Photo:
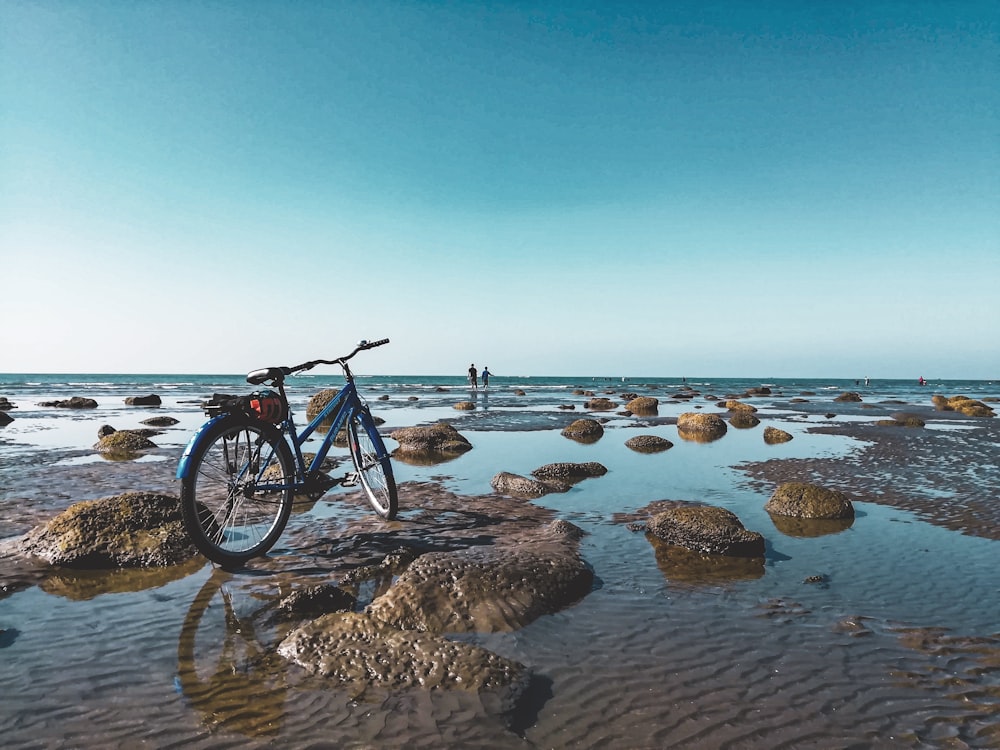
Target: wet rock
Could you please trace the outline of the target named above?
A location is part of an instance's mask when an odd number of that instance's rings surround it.
[[[6,411],[11,410],[17,408],[16,405],[9,401],[7,397],[0,397],[0,411]]]
[[[633,396],[627,403],[625,408],[633,414],[645,415],[654,415],[658,413],[658,399],[651,397],[637,397]]]
[[[20,552],[43,558],[53,565],[83,568],[139,567],[173,565],[185,561],[197,553],[184,528],[178,498],[155,493],[132,492],[114,496],[76,503],[48,522],[28,532],[20,543]]]
[[[635,451],[643,453],[654,453],[661,452],[673,447],[673,443],[666,439],[655,435],[638,435],[629,439],[624,443],[627,447]]]
[[[590,591],[594,575],[578,553],[579,528],[564,521],[547,525],[532,533],[511,538],[492,546],[479,546],[452,552],[434,552],[423,555],[413,562],[386,593],[374,600],[367,611],[376,619],[398,628],[436,633],[449,632],[502,632],[522,628],[540,616],[556,612],[576,602]]]
[[[646,535],[653,548],[657,566],[670,583],[694,586],[717,586],[739,581],[757,580],[765,575],[765,561],[763,556],[745,557],[701,553],[665,542],[652,535]]]
[[[566,437],[573,439],[579,442],[590,443],[595,442],[603,436],[604,430],[602,425],[595,420],[584,418],[576,420],[562,430],[561,434]]]
[[[925,426],[924,420],[917,415],[906,413],[897,413],[892,415],[892,418],[887,420],[880,420],[876,423],[880,426],[921,428]]]
[[[617,403],[605,397],[597,397],[589,400],[584,403],[584,408],[594,411],[604,411],[611,410],[617,407]]]
[[[770,388],[766,386],[761,386],[759,387],[751,388],[746,391],[746,394],[748,397],[770,395],[772,392]]]
[[[765,550],[764,538],[760,533],[747,530],[737,516],[728,510],[714,506],[679,504],[655,514],[647,523],[648,532],[669,544],[682,547],[702,554],[725,555],[741,557],[763,557]]]
[[[995,417],[994,411],[982,402],[968,397],[959,395],[948,398],[948,406],[953,410],[965,414],[966,416],[981,417]]]
[[[525,396],[526,392],[524,390],[520,389],[515,389],[512,393],[516,396]]]
[[[398,448],[392,453],[394,457],[398,455],[422,457],[447,456],[454,456],[471,450],[472,446],[467,439],[458,432],[452,425],[445,423],[437,423],[432,425],[402,428],[394,431],[390,434],[391,438],[399,443]]]
[[[311,421],[322,412],[325,407],[336,397],[339,391],[335,389],[323,389],[312,396],[307,403],[306,416],[307,420]],[[328,431],[332,425],[332,418],[327,418],[319,427],[325,431]]]
[[[5,426],[13,422],[14,418],[12,417],[4,411],[0,411],[0,427]]]
[[[726,423],[717,414],[695,413],[689,413],[680,414],[677,423],[678,433],[683,439],[696,442],[708,442],[718,439],[727,433]]]
[[[154,443],[137,431],[127,430],[114,431],[112,427],[112,432],[100,437],[99,441],[92,447],[99,452],[106,454],[134,454],[144,450],[157,447]]]
[[[94,399],[79,397],[73,397],[69,399],[43,402],[39,402],[38,406],[75,409],[89,409],[96,408],[98,404]]]
[[[390,400],[390,396],[388,394],[384,394],[378,397],[379,402],[380,401],[386,401]]]
[[[492,478],[491,485],[497,492],[514,497],[525,499],[538,498],[555,491],[565,491],[569,489],[568,485],[560,485],[550,482],[544,482],[508,472],[500,472]]]
[[[281,618],[286,619],[310,617],[314,618],[328,613],[352,611],[356,604],[356,598],[348,592],[336,586],[329,584],[319,584],[297,589],[280,601],[277,607],[276,614]]]
[[[145,396],[134,396],[126,397],[124,401],[125,405],[140,406],[161,406],[161,398],[155,394],[150,394]]]
[[[116,429],[110,425],[105,424],[101,426],[98,430],[97,434],[99,440],[110,435],[115,433]]]
[[[837,396],[834,400],[838,402],[862,402],[862,397],[856,392],[844,392]]]
[[[729,424],[738,429],[746,429],[755,427],[760,424],[760,419],[752,413],[748,411],[734,411],[729,420]]]
[[[824,488],[813,484],[797,482],[792,482],[779,485],[763,508],[772,515],[819,519],[833,519],[854,518],[853,506],[847,495],[841,492]]]
[[[768,426],[764,428],[763,435],[765,443],[770,444],[775,444],[787,442],[793,439],[793,436],[788,432],[772,426]]]
[[[603,476],[607,472],[607,468],[598,462],[575,463],[571,462],[558,462],[544,465],[531,472],[534,477],[543,481],[554,480],[573,482],[588,478]]]
[[[476,406],[474,402],[468,401],[461,401],[454,404],[453,408],[457,410],[475,410]]]
[[[530,673],[524,665],[465,642],[449,640],[441,636],[413,630],[400,630],[367,613],[329,614],[293,630],[278,645],[277,654],[303,667],[312,674],[338,682],[358,697],[371,687],[390,689],[415,688],[446,690],[455,689],[479,692],[500,692],[501,710],[511,710],[529,683]]]
[[[141,421],[142,424],[157,427],[163,427],[177,425],[180,421],[173,417],[164,415],[162,416],[156,416]]]
[[[730,411],[739,412],[746,412],[753,413],[757,411],[757,408],[749,404],[747,404],[737,400],[728,400],[719,403],[720,408],[724,408]]]

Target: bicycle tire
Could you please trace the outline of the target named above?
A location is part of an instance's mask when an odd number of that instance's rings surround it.
[[[273,484],[292,483],[296,474],[294,460],[286,441],[273,426],[256,420],[235,417],[221,421],[212,427],[190,457],[190,469],[181,482],[181,507],[186,530],[197,548],[209,559],[225,568],[234,568],[255,557],[264,555],[275,543],[282,533],[290,515],[294,494],[291,487],[269,491],[256,490],[256,486],[261,479]]]
[[[377,427],[369,412],[365,409],[354,413],[348,423],[350,438],[349,447],[359,480],[371,506],[379,516],[387,520],[394,520],[398,511],[398,501],[397,490],[388,453]]]

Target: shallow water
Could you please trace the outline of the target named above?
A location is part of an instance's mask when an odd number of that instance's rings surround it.
[[[226,577],[199,563],[180,570],[105,574],[62,573],[0,599],[1,736],[5,747],[152,746],[535,747],[1000,747],[1000,542],[931,525],[913,513],[856,498],[854,523],[813,537],[782,529],[762,508],[769,494],[737,466],[771,459],[861,461],[868,441],[810,431],[818,425],[865,423],[911,407],[878,402],[899,397],[926,408],[930,392],[904,383],[864,396],[871,408],[830,402],[845,386],[784,386],[785,398],[752,398],[763,424],[703,445],[680,439],[670,417],[692,409],[718,410],[703,398],[661,406],[658,419],[637,420],[608,412],[605,436],[589,446],[565,439],[556,428],[585,414],[571,382],[542,383],[521,398],[501,388],[473,413],[457,413],[450,405],[470,393],[453,382],[443,394],[433,382],[402,383],[385,380],[366,389],[374,411],[387,420],[386,429],[447,418],[472,442],[473,450],[449,462],[426,467],[394,462],[401,489],[401,520],[383,529],[360,504],[342,502],[337,490],[293,520],[272,555],[280,564]],[[480,645],[530,666],[536,678],[516,712],[504,715],[487,697],[455,692],[348,695],[274,659],[271,649],[283,631],[269,616],[276,599],[298,579],[334,579],[340,542],[351,532],[360,546],[390,544],[420,509],[405,504],[415,483],[431,481],[462,496],[490,494],[490,478],[500,470],[523,474],[554,461],[600,461],[609,473],[534,501],[588,531],[581,549],[598,582],[578,604],[514,632],[470,636]],[[136,383],[93,386],[31,386],[36,392],[0,390],[18,405],[14,424],[0,432],[1,521],[13,534],[72,502],[130,489],[176,489],[172,474],[179,451],[201,416],[193,399],[238,384],[218,379],[172,389],[159,410],[123,407],[122,397],[152,392]],[[768,540],[764,564],[694,574],[625,523],[649,503],[661,499],[700,501],[727,508]],[[131,428],[152,414],[171,414],[182,422],[154,439],[160,447],[145,462],[104,462],[89,449],[102,423]],[[985,465],[1000,458],[994,430],[985,434],[972,422],[941,415],[928,429],[973,446]],[[100,406],[87,414],[32,407],[31,400],[95,394]],[[967,468],[957,464],[928,476],[920,491],[927,497],[954,492]],[[658,434],[675,445],[652,456],[631,451],[623,443],[634,434]],[[795,435],[790,443],[767,447],[760,438],[764,423],[779,426]],[[980,473],[979,491],[1000,503],[995,475]],[[995,385],[961,384],[966,395],[997,395]],[[805,389],[821,393],[804,404],[787,403]],[[735,383],[714,384],[716,396],[738,390]],[[887,458],[868,473],[896,471]],[[372,582],[360,593],[363,601],[377,594]],[[300,405],[313,390],[312,384],[295,394]],[[623,388],[607,380],[594,391]],[[958,384],[934,392],[959,393]]]

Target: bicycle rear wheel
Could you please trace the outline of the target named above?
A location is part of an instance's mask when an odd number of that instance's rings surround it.
[[[190,457],[191,467],[181,484],[181,504],[186,530],[197,548],[209,559],[225,567],[236,567],[254,557],[264,555],[280,537],[291,512],[295,471],[293,458],[286,442],[274,427],[258,421],[235,418],[223,420],[212,427]]]
[[[379,434],[377,426],[368,411],[365,409],[354,413],[348,423],[350,436],[350,450],[359,480],[372,507],[378,515],[388,520],[394,519],[398,511],[397,489],[393,475],[388,452]]]

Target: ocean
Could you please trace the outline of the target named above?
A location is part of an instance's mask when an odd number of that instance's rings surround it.
[[[563,377],[493,376],[489,389],[471,390],[462,376],[360,376],[356,382],[387,434],[399,427],[447,421],[469,439],[474,449],[444,464],[393,463],[400,490],[401,519],[387,526],[336,490],[294,518],[267,563],[224,578],[202,559],[174,570],[132,574],[61,571],[25,583],[15,566],[0,557],[0,731],[5,747],[614,747],[999,747],[1000,738],[1000,432],[996,420],[934,410],[931,395],[1000,398],[998,381],[881,380],[595,376]],[[345,557],[411,537],[423,518],[420,500],[438,493],[473,499],[494,495],[489,481],[500,471],[528,475],[536,466],[557,461],[600,461],[609,473],[532,502],[583,529],[582,554],[595,573],[594,589],[575,605],[514,631],[460,636],[529,666],[536,678],[521,707],[509,715],[463,692],[411,690],[361,698],[273,662],[280,629],[268,617],[276,596],[303,582],[338,582]],[[173,470],[187,440],[204,418],[199,402],[212,394],[252,391],[242,375],[0,374],[0,395],[16,406],[0,433],[0,539],[14,537],[75,502],[135,489],[178,493]],[[628,523],[656,500],[704,502],[727,508],[768,540],[760,569],[722,577],[690,577]],[[856,508],[855,522],[829,533],[801,534],[784,530],[762,509],[779,476],[822,482],[848,491]],[[680,439],[674,421],[684,411],[720,411],[717,400],[735,396],[755,406],[762,425],[703,444]],[[157,448],[132,461],[109,461],[93,450],[99,427],[135,428],[152,415],[171,415],[179,423],[153,438]],[[312,373],[289,380],[291,406],[301,420],[310,395],[344,383],[336,373]],[[606,434],[592,445],[562,437],[561,427],[584,415],[603,419]],[[619,408],[627,393],[655,396],[661,403],[655,418],[622,415]],[[661,454],[638,454],[623,445],[635,434],[657,434],[675,445]],[[877,422],[899,412],[918,413],[925,428],[879,427]],[[37,405],[74,396],[93,398],[96,409],[70,410]],[[791,442],[767,446],[760,435],[766,424],[791,432]],[[588,413],[588,393],[613,399],[617,410]],[[160,395],[160,407],[126,406],[127,396]],[[861,402],[834,401],[844,391],[858,392]],[[453,409],[459,399],[476,403],[471,412]],[[765,385],[771,393],[742,396]]]

